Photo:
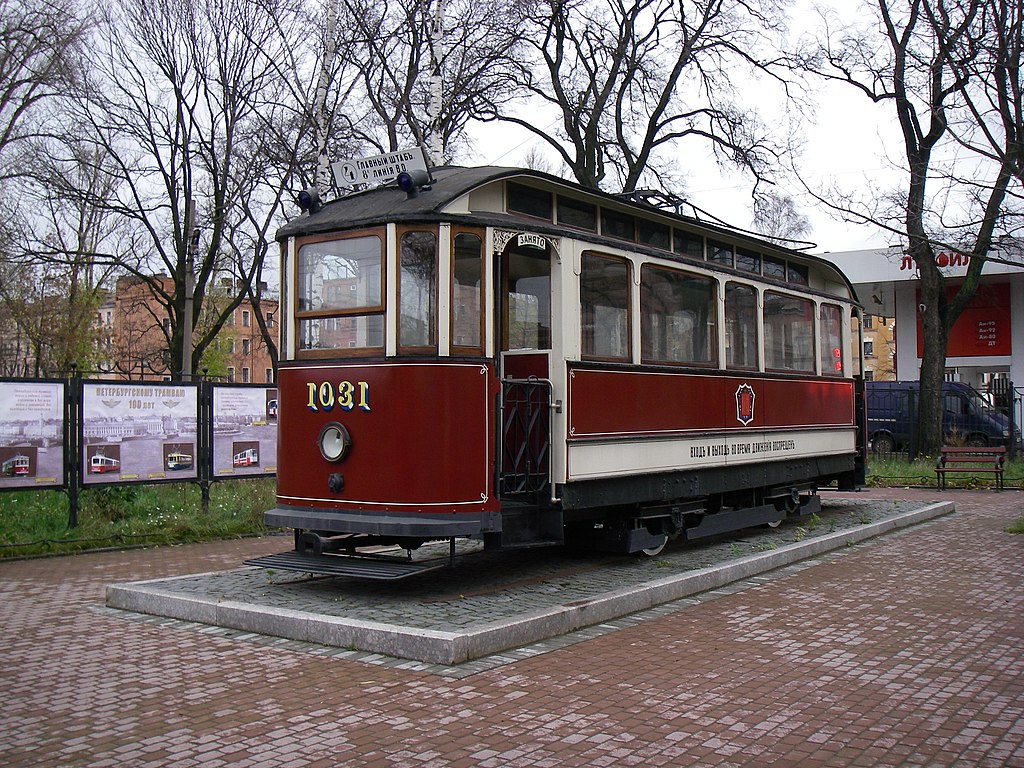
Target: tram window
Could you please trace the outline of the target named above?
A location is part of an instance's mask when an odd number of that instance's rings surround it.
[[[717,364],[716,299],[716,280],[679,271],[645,265],[641,271],[641,353],[643,362],[706,365]]]
[[[349,325],[338,325],[337,318],[314,318],[298,320],[299,349],[304,350],[350,349],[355,350],[383,348],[383,315],[352,316]]]
[[[750,273],[760,274],[761,270],[761,254],[740,248],[736,248],[735,263],[736,268]]]
[[[787,276],[788,282],[796,285],[809,286],[809,270],[806,265],[796,264],[789,261]]]
[[[814,372],[814,320],[813,303],[809,300],[768,291],[764,295],[765,369],[787,371]]]
[[[671,241],[670,232],[670,228],[666,225],[641,219],[638,223],[639,242],[642,244],[665,250],[670,250]]]
[[[453,238],[452,310],[452,343],[463,352],[481,352],[482,308],[481,304],[482,258],[482,241],[480,235],[458,231]]]
[[[559,196],[557,206],[558,224],[565,226],[591,231],[597,231],[597,209],[595,205],[571,198]]]
[[[757,306],[756,290],[750,286],[733,283],[727,283],[725,293],[725,315],[726,367],[732,369],[757,369],[758,365]]]
[[[766,255],[763,258],[763,276],[773,278],[780,280],[785,280],[787,272],[785,260]]]
[[[549,349],[551,342],[550,289],[550,260],[546,252],[524,248],[519,250],[508,250],[503,258],[505,275],[504,305],[503,309],[504,333],[503,349],[510,350],[539,349]]]
[[[413,351],[436,350],[437,338],[437,238],[433,232],[405,232],[400,239],[399,290],[399,345],[401,349]]]
[[[521,185],[510,181],[507,185],[507,206],[509,211],[551,221],[553,206],[553,195],[549,192]]]
[[[702,237],[688,233],[682,230],[673,229],[673,248],[674,252],[686,255],[699,260],[704,260],[704,241]]]
[[[297,262],[297,329],[299,350],[353,349],[358,350],[383,347],[382,296],[383,271],[382,242],[379,234],[306,243],[299,248]],[[339,316],[351,317],[356,327],[335,322]]]
[[[601,234],[606,236],[629,241],[635,241],[636,233],[636,221],[633,216],[609,209],[601,208]]]
[[[581,274],[582,353],[585,357],[629,361],[631,357],[630,342],[630,284],[628,263],[622,260],[589,253],[583,255]]]
[[[729,266],[733,266],[733,247],[729,244],[708,240],[708,261],[718,264]]]
[[[822,304],[819,311],[820,327],[820,344],[819,351],[822,375],[839,376],[843,375],[842,331],[843,315],[840,306],[826,304]]]

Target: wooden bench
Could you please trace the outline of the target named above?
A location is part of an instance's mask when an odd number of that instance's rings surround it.
[[[992,473],[995,477],[997,491],[1004,488],[1003,480],[1005,457],[1007,451],[1005,447],[942,447],[935,468],[938,490],[946,490],[946,475],[952,473]]]

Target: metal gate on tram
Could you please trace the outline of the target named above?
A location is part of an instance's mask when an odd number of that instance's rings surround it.
[[[551,382],[533,378],[524,380],[507,379],[502,381],[502,402],[501,465],[499,489],[501,496],[521,496],[536,495],[547,491],[550,485],[551,439]]]

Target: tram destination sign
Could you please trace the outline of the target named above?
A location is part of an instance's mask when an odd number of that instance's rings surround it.
[[[426,158],[421,147],[366,157],[351,161],[333,163],[332,168],[336,183],[341,187],[363,184],[383,184],[394,180],[400,173],[416,171],[427,172]]]

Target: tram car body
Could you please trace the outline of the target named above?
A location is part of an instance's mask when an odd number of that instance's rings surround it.
[[[295,529],[297,550],[316,554],[368,544],[397,543],[411,550],[426,541],[470,537],[496,548],[567,542],[623,552],[657,553],[670,538],[694,539],[818,510],[816,488],[833,483],[852,488],[864,478],[864,446],[854,290],[837,266],[746,234],[520,168],[433,168],[430,186],[405,190],[391,184],[351,194],[296,218],[281,229],[283,313],[276,507],[264,514],[268,525]]]
[[[100,454],[96,454],[91,457],[89,465],[89,470],[91,474],[102,474],[120,472],[120,460],[115,458],[105,456]]]
[[[30,465],[31,461],[30,457],[24,454],[17,454],[3,462],[1,472],[4,476],[25,477],[30,474]]]
[[[193,455],[176,452],[174,453],[169,453],[166,458],[166,468],[171,471],[184,470],[193,468]]]

